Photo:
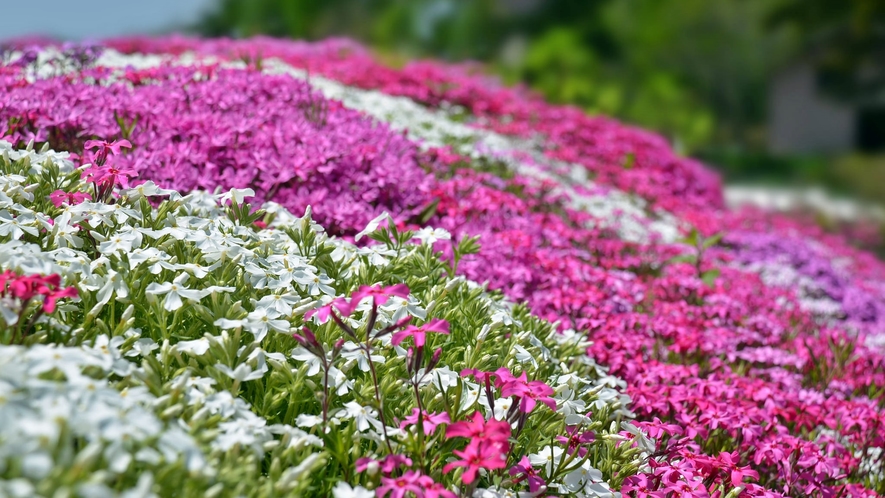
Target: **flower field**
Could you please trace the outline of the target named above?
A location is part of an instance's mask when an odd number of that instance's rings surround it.
[[[421,60],[397,69],[384,66],[357,44],[342,40],[308,43],[259,38],[237,41],[170,37],[107,40],[100,46],[14,45],[0,55],[0,451],[0,496],[91,496],[578,497],[880,496],[885,489],[885,264],[833,235],[780,214],[725,209],[718,177],[700,163],[678,156],[655,134],[566,107],[550,105],[523,89],[503,87],[469,67]]]

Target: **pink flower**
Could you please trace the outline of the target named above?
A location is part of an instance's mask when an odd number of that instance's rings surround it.
[[[371,296],[375,301],[376,305],[385,303],[392,296],[407,298],[409,293],[408,287],[404,284],[398,284],[388,287],[384,287],[379,285],[371,286],[362,286],[355,292],[351,296],[349,301],[343,297],[337,298],[327,305],[307,311],[304,316],[306,320],[316,315],[321,323],[325,322],[331,315],[333,308],[344,316],[350,316],[363,299]]]
[[[369,469],[371,464],[379,462],[371,458],[367,457],[363,457],[358,459],[355,463],[355,470],[359,473],[364,472]]]
[[[567,437],[561,436],[557,436],[556,440],[562,444],[567,445],[566,451],[570,454],[576,450],[578,451],[578,455],[582,458],[586,455],[588,449],[586,445],[596,440],[593,431],[580,431],[580,427],[576,426],[569,426],[565,428],[569,436]]]
[[[415,496],[422,497],[426,482],[422,475],[418,472],[413,470],[408,470],[402,476],[394,478],[392,477],[381,477],[381,484],[376,490],[376,496],[380,498],[388,495],[392,498],[405,498],[408,492],[414,493]]]
[[[309,319],[315,315],[316,315],[320,323],[325,323],[331,315],[333,308],[339,311],[344,316],[348,316],[353,313],[353,309],[357,306],[352,301],[348,302],[344,297],[334,299],[331,303],[321,307],[309,310],[304,315],[304,319]]]
[[[520,410],[524,413],[530,413],[534,408],[538,401],[544,403],[552,410],[556,410],[556,402],[549,396],[554,393],[553,389],[541,381],[527,381],[527,377],[525,372],[521,373],[519,377],[514,377],[507,371],[506,376],[500,374],[499,381],[501,384],[501,395],[504,397],[516,396],[520,401]]]
[[[76,205],[87,199],[91,199],[91,195],[83,192],[73,192],[69,193],[62,190],[57,190],[48,196],[55,207],[61,207],[62,204],[66,203],[70,205]]]
[[[479,383],[485,384],[489,384],[491,378],[495,377],[497,375],[493,372],[487,372],[476,369],[465,369],[460,372],[461,377],[466,377],[471,374]]]
[[[44,313],[53,313],[56,307],[57,300],[63,298],[69,298],[76,297],[78,294],[76,287],[67,287],[65,288],[48,292],[44,294],[43,309]]]
[[[443,467],[443,472],[447,473],[458,467],[463,467],[466,469],[462,476],[462,480],[465,484],[469,484],[476,479],[477,472],[481,469],[492,470],[506,467],[506,454],[508,445],[499,441],[480,439],[473,439],[464,450],[456,450],[452,452],[461,459],[448,464]]]
[[[484,440],[506,444],[511,434],[511,427],[507,422],[495,420],[486,421],[482,414],[477,410],[469,421],[461,421],[448,425],[446,429],[446,438],[461,437],[476,440]]]
[[[124,188],[129,188],[129,178],[137,176],[137,172],[130,169],[120,169],[108,166],[92,166],[82,172],[85,179],[98,185],[105,187],[113,187],[118,185]]]
[[[386,456],[381,462],[380,470],[385,474],[390,474],[399,467],[404,465],[406,466],[410,466],[414,463],[410,458],[404,455],[396,454],[392,454]]]
[[[351,303],[357,304],[366,297],[372,297],[376,305],[384,304],[390,297],[396,297],[407,298],[409,294],[409,287],[405,284],[396,284],[396,285],[384,287],[379,285],[369,286],[362,286],[355,292],[351,295]]]
[[[109,152],[115,155],[120,155],[120,147],[131,148],[132,146],[128,140],[123,140],[111,142],[96,140],[90,140],[84,143],[84,149],[98,149],[95,161],[97,165],[102,166],[106,161],[107,156]]]
[[[416,347],[423,347],[426,342],[426,333],[431,332],[449,335],[449,325],[447,321],[439,319],[434,319],[429,322],[420,326],[408,326],[405,330],[394,333],[391,341],[393,345],[398,345],[406,338],[410,336],[413,338]]]
[[[391,454],[380,460],[376,460],[366,457],[361,458],[356,461],[355,468],[356,472],[363,472],[369,469],[369,466],[373,463],[378,465],[378,469],[385,475],[389,475],[395,471],[399,467],[404,465],[408,467],[412,465],[413,461],[408,456],[397,454]]]
[[[532,466],[529,459],[524,456],[517,464],[510,468],[509,473],[510,475],[515,477],[514,482],[518,483],[524,480],[527,480],[529,485],[529,490],[533,493],[539,490],[541,487],[546,485],[544,479],[539,476],[537,472]]]
[[[446,412],[440,413],[433,413],[421,412],[418,408],[414,408],[411,415],[407,416],[400,424],[400,428],[403,429],[408,426],[415,425],[418,423],[420,417],[424,434],[429,435],[435,431],[436,427],[442,424],[449,424],[451,421],[449,416]]]
[[[434,483],[430,477],[424,476],[427,478],[423,481],[426,485],[424,492],[424,498],[457,498],[457,495],[453,492],[445,488],[442,484],[435,482]]]
[[[57,299],[76,297],[77,291],[76,287],[59,288],[62,278],[57,274],[52,274],[47,276],[35,275],[20,276],[8,270],[0,275],[0,295],[8,295],[26,302],[38,296],[43,296],[43,302],[42,309],[45,314],[55,312]]]

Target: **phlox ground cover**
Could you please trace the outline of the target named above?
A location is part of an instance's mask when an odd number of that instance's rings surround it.
[[[4,54],[0,75],[1,172],[0,227],[4,353],[14,365],[0,409],[30,415],[1,435],[3,492],[22,497],[60,492],[174,496],[615,496],[874,496],[885,492],[883,457],[885,414],[885,264],[830,235],[780,215],[723,210],[718,178],[699,164],[677,156],[660,137],[500,86],[464,68],[423,61],[400,69],[385,68],[351,41],[333,40],[313,44],[264,39],[239,41],[163,38],[111,40],[108,47],[30,47]],[[103,427],[124,427],[129,413],[147,428],[122,442]],[[105,423],[77,423],[94,409]]]

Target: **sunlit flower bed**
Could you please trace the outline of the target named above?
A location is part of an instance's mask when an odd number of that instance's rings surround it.
[[[397,70],[384,67],[351,42],[217,41],[172,38],[113,40],[109,47],[34,47],[3,53],[0,69],[0,339],[0,420],[0,492],[13,496],[358,496],[828,496],[874,496],[885,492],[885,264],[828,234],[778,215],[723,210],[718,178],[695,162],[678,157],[655,135],[543,102],[520,90],[504,88],[462,69],[425,61]]]

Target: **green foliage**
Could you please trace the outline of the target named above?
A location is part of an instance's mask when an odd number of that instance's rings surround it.
[[[258,33],[313,39],[342,34],[361,39],[388,53],[488,61],[508,81],[526,81],[552,101],[577,105],[591,112],[612,115],[666,134],[685,152],[694,152],[712,144],[729,143],[758,146],[757,130],[765,120],[765,91],[771,71],[795,50],[797,43],[787,29],[772,30],[766,22],[783,1],[687,0],[676,3],[647,0],[550,0],[542,2],[503,2],[491,0],[331,0],[327,2],[276,0],[223,0],[219,9],[198,26],[204,34],[249,36]]]

